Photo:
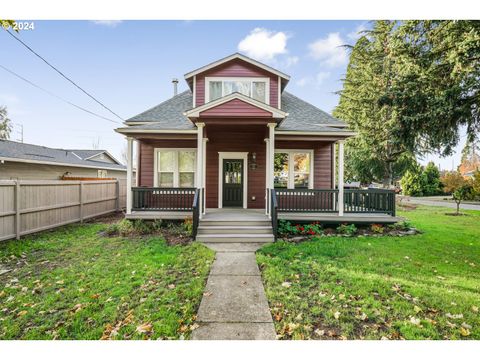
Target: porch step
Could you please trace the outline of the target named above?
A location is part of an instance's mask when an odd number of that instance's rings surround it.
[[[239,233],[254,234],[272,234],[272,227],[268,225],[262,225],[260,226],[256,225],[252,226],[248,225],[240,225],[236,224],[234,225],[203,225],[203,222],[198,228],[198,234],[235,234]]]
[[[246,243],[263,243],[274,242],[274,238],[272,234],[262,234],[240,233],[232,233],[230,234],[197,234],[196,240],[203,243],[239,243],[237,242]]]
[[[206,226],[210,227],[215,226],[236,226],[234,227],[241,226],[267,226],[271,227],[271,221],[265,220],[217,220],[202,219],[200,222],[199,227],[202,226]]]

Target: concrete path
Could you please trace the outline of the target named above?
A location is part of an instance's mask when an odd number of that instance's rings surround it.
[[[216,251],[216,259],[212,266],[205,290],[197,316],[197,322],[200,326],[192,332],[193,340],[274,340],[276,335],[272,319],[262,283],[259,269],[256,262],[255,251],[264,244],[218,243],[219,244],[204,244]]]

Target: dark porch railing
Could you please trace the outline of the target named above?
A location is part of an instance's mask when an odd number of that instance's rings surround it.
[[[365,190],[357,189],[346,189],[344,192],[344,213],[383,213],[395,216],[395,193],[393,190],[375,189],[369,189]]]
[[[132,210],[137,211],[193,211],[193,206],[192,206],[195,194],[197,189],[193,188],[170,188],[148,187],[134,187],[132,190],[133,199],[132,204]]]
[[[192,236],[194,240],[196,237],[200,219],[200,213],[201,209],[200,206],[200,202],[203,202],[202,195],[202,190],[200,189],[196,189],[195,192],[193,201],[192,206]]]
[[[332,189],[275,189],[275,192],[278,203],[278,212],[337,212],[337,202],[338,190]]]
[[[276,242],[278,230],[278,204],[277,199],[276,192],[274,189],[269,191],[271,195],[270,198],[270,214],[272,226],[273,236],[274,234],[274,239]]]

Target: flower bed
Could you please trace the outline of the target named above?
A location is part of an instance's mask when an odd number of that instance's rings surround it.
[[[374,224],[362,226],[358,226],[354,224],[343,223],[335,227],[328,225],[323,226],[318,222],[303,224],[292,224],[290,221],[280,220],[278,226],[278,237],[286,241],[293,242],[298,242],[303,241],[315,236],[318,237],[328,236],[349,237],[378,236],[403,236],[414,235],[420,233],[417,229],[413,227],[407,222],[403,222],[389,225],[379,224]]]

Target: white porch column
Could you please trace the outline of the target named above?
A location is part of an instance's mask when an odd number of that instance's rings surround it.
[[[203,129],[205,125],[204,123],[196,123],[197,129],[198,129],[197,134],[197,170],[195,178],[196,186],[197,189],[202,189],[203,185],[203,169],[204,165],[203,160],[204,156],[203,147],[204,142],[203,139]],[[200,201],[199,207],[200,218],[203,213],[202,201]]]
[[[339,140],[338,143],[338,179],[338,208],[339,216],[343,216],[344,214],[344,140]]]
[[[271,190],[272,189],[274,189],[274,175],[273,177],[274,170],[275,138],[275,132],[274,132],[276,125],[276,123],[269,123],[267,126],[269,127],[269,131],[268,152],[268,183],[267,188]],[[270,191],[269,193],[269,200],[270,198]]]
[[[270,173],[269,171],[270,167],[269,165],[270,161],[269,150],[269,138],[265,139],[264,140],[266,144],[266,154],[265,173],[266,173],[265,186],[266,193],[265,194],[265,215],[269,215],[270,198],[270,194],[268,190],[269,184]]]
[[[131,214],[132,206],[132,195],[133,161],[133,138],[129,137],[127,137],[127,168],[126,191],[126,212],[127,214]]]
[[[333,154],[332,174],[332,188],[335,189],[336,189],[337,174],[336,163],[336,143],[333,143]]]
[[[203,177],[202,182],[204,190],[203,193],[203,214],[207,213],[206,212],[206,147],[208,140],[208,138],[203,138],[203,167],[202,171]]]

